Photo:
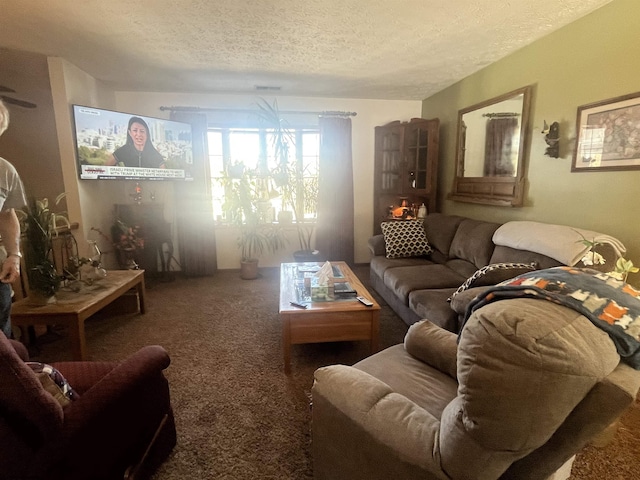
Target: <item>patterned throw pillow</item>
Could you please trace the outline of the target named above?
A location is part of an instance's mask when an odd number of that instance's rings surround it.
[[[524,273],[538,269],[537,262],[525,263],[515,263],[509,262],[507,263],[497,263],[488,265],[479,269],[460,286],[452,295],[448,300],[450,301],[457,295],[472,287],[494,285],[517,276]]]
[[[61,373],[55,368],[48,364],[37,362],[25,362],[25,364],[33,370],[43,387],[48,392],[64,407],[79,397]]]
[[[426,235],[423,222],[420,220],[408,220],[404,221],[398,221],[382,222],[381,227],[385,242],[386,258],[396,258],[422,256],[429,255],[433,250],[429,244]]]

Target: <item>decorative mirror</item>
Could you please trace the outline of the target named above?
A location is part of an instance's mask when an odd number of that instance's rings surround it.
[[[459,111],[456,162],[456,173],[452,191],[447,198],[457,201],[505,206],[522,206],[524,192],[524,159],[528,128],[532,86],[528,86],[472,106]]]

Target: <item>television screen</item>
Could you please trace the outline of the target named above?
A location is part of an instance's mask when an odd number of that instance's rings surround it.
[[[193,155],[191,124],[133,114],[77,105],[73,105],[78,168],[80,179],[171,180],[192,180]]]

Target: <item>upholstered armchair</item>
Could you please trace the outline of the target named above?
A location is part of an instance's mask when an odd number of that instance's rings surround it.
[[[314,477],[318,480],[422,479],[529,480],[550,478],[593,438],[612,424],[635,399],[640,385],[640,372],[622,363],[609,336],[579,313],[548,301],[532,299],[510,299],[489,304],[475,311],[459,337],[424,320],[411,326],[403,344],[390,347],[350,367],[337,365],[321,368],[315,372],[312,419]]]
[[[168,382],[162,373],[170,364],[168,353],[160,346],[146,346],[122,362],[70,362],[52,363],[44,368],[42,364],[27,364],[28,354],[23,345],[0,335],[0,471],[0,479],[65,480],[139,479],[144,477],[169,454],[176,442],[175,426],[171,407]]]

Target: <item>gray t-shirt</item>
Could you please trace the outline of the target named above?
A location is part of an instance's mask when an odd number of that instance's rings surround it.
[[[27,202],[24,190],[23,184],[14,166],[4,158],[0,157],[0,212],[12,208],[17,209],[21,209],[26,206]]]
[[[0,157],[0,212],[12,208],[17,209],[21,209],[27,205],[23,184],[14,166],[6,160]],[[4,246],[0,246],[0,264],[6,257],[6,251]]]
[[[27,203],[27,199],[24,193],[24,187],[16,169],[13,165],[0,156],[0,210],[7,210],[11,208],[19,209],[24,207]]]

